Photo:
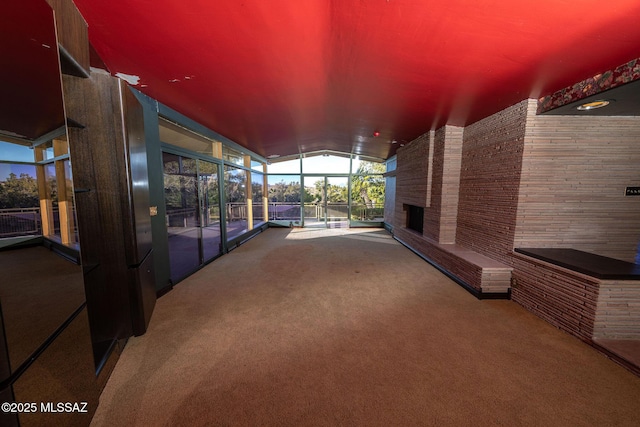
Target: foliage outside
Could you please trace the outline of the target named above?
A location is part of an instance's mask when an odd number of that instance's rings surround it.
[[[38,187],[37,180],[28,174],[21,173],[19,177],[14,173],[11,173],[5,181],[0,182],[0,209],[21,208],[30,208],[39,206]]]

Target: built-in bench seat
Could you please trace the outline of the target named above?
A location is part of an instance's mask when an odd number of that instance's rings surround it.
[[[561,298],[574,306],[580,305],[584,309],[580,314],[581,319],[593,319],[591,339],[625,339],[636,340],[640,339],[640,265],[574,249],[558,248],[517,248],[514,252],[560,267],[576,274],[576,284],[587,283],[579,280],[579,275],[585,275],[591,277],[596,286],[592,293],[578,285],[573,286],[574,292],[569,288],[561,294]],[[560,289],[560,284],[555,286]]]
[[[515,252],[539,259],[595,278],[606,280],[640,280],[640,265],[583,251],[569,248],[516,248]]]
[[[481,254],[458,244],[442,244],[408,230],[395,230],[394,237],[399,241],[439,269],[479,298],[483,299],[490,298],[509,298],[512,267]]]
[[[525,281],[525,285],[531,288],[529,293],[544,297],[531,303],[524,301],[525,305],[553,324],[588,342],[628,369],[640,375],[640,265],[574,249],[564,248],[515,248],[516,261],[520,266],[520,273],[527,272],[533,277],[518,276],[518,284],[514,292],[518,292],[521,278]],[[537,291],[535,281],[544,285]],[[522,265],[519,260],[527,262]]]

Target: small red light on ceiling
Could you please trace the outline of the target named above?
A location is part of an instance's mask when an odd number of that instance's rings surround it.
[[[373,134],[374,137],[378,137],[380,134],[380,132],[378,131],[374,131]]]

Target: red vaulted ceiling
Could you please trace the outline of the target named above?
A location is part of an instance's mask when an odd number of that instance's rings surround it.
[[[464,126],[526,98],[543,96],[640,56],[640,2],[636,0],[519,0],[186,0],[74,0],[89,25],[90,41],[113,75],[120,73],[140,78],[135,88],[261,155],[283,155],[322,150],[332,150],[388,158],[399,144],[445,124]]]

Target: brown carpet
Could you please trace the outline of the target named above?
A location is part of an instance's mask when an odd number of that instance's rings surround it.
[[[640,425],[640,379],[585,344],[542,321],[511,301],[479,301],[390,237],[384,230],[350,230],[270,229],[196,273],[159,300],[147,334],[130,340],[104,391],[92,426],[426,426],[579,426]]]

